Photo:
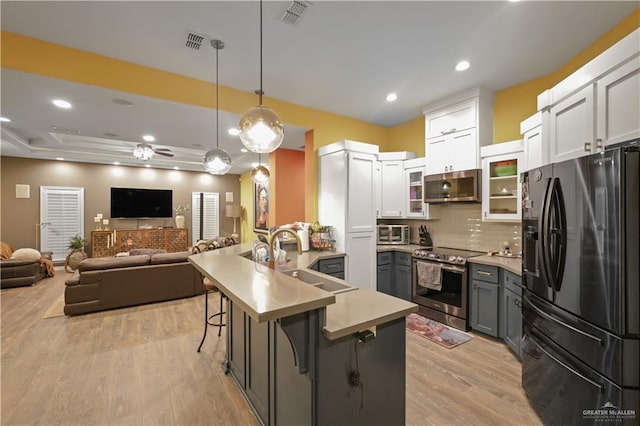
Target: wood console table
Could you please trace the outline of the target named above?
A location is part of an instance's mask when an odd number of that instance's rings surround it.
[[[128,251],[127,240],[132,240],[132,248],[164,249],[168,252],[175,252],[186,251],[188,246],[188,228],[165,228],[163,229],[131,229],[133,230],[122,229],[107,231],[91,231],[91,257],[109,257],[119,252]]]

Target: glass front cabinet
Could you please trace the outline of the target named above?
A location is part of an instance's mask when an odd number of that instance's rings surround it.
[[[403,189],[405,193],[404,197],[405,201],[406,218],[429,219],[434,219],[438,217],[437,211],[437,207],[424,202],[424,192],[423,187],[426,170],[426,160],[424,156],[419,158],[404,160],[404,182]]]
[[[526,170],[524,162],[523,140],[490,145],[481,149],[482,163],[482,221],[493,221],[516,222],[521,221],[521,186],[519,175]]]

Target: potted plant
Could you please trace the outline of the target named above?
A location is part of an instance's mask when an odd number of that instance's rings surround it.
[[[86,244],[86,240],[79,234],[78,234],[71,238],[70,237],[68,248],[71,250],[66,257],[65,262],[65,272],[72,272],[77,269],[79,263],[87,257],[84,248]]]

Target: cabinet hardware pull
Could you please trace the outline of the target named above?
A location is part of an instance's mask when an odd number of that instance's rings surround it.
[[[443,135],[445,135],[449,134],[454,133],[456,132],[456,128],[452,128],[446,131],[441,131],[442,136]]]
[[[481,275],[490,276],[492,275],[492,273],[480,270],[478,270],[477,273]]]
[[[585,142],[584,146],[584,150],[587,152],[591,152],[591,143],[589,142]]]
[[[603,142],[601,138],[597,138],[599,139],[596,139],[596,148],[600,150],[604,149],[603,148]]]

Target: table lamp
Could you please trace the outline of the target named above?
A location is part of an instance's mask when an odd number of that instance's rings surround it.
[[[242,215],[242,211],[243,209],[241,205],[227,205],[226,208],[226,217],[230,217],[234,219],[234,225],[233,234],[230,236],[233,238],[237,238],[238,236],[236,229],[236,218],[240,218]]]

